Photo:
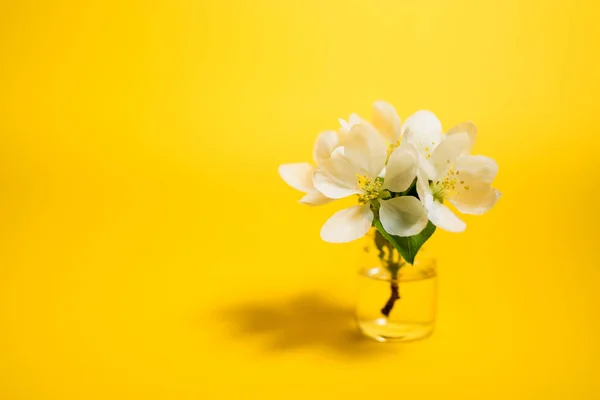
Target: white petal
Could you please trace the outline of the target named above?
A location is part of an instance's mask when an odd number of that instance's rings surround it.
[[[498,165],[494,160],[488,157],[477,155],[465,155],[456,160],[455,166],[455,170],[459,171],[459,176],[469,184],[478,184],[480,181],[491,185],[498,171]]]
[[[457,125],[449,130],[445,135],[452,135],[460,133],[465,133],[469,136],[470,146],[464,149],[463,154],[469,154],[473,147],[476,139],[477,133],[477,126],[472,122],[468,121]]]
[[[291,164],[284,164],[279,166],[278,171],[282,179],[290,186],[300,191],[307,193],[314,190],[313,179],[314,167],[308,163],[295,163]]]
[[[484,185],[474,186],[470,186],[468,190],[463,190],[458,194],[449,198],[449,201],[461,212],[465,214],[479,215],[483,214],[493,207],[502,194],[499,191],[486,184]]]
[[[365,120],[357,114],[355,113],[351,113],[349,119],[349,123],[352,125],[359,124],[363,124],[367,122],[366,120]]]
[[[437,174],[434,165],[420,153],[419,152],[418,159],[418,170],[422,172],[424,177],[426,177],[431,180],[435,179]]]
[[[326,204],[332,201],[333,200],[328,198],[323,195],[323,194],[316,190],[313,191],[308,193],[300,200],[300,203],[312,206],[317,206]]]
[[[435,150],[432,155],[430,160],[436,171],[436,179],[442,179],[451,167],[453,167],[455,162],[458,158],[470,145],[469,136],[465,133],[459,133],[449,136],[445,136],[440,145]]]
[[[417,193],[421,201],[427,210],[433,202],[433,197],[429,182],[426,176],[421,170],[417,170]]]
[[[428,209],[428,217],[431,222],[438,227],[447,231],[452,232],[463,232],[466,228],[466,224],[461,220],[446,206],[434,200],[430,205]]]
[[[376,129],[387,138],[390,143],[395,143],[399,140],[401,133],[401,121],[394,107],[385,101],[380,100],[373,103],[373,124]]]
[[[336,148],[331,155],[331,157],[345,157],[344,146],[340,146]]]
[[[431,111],[421,110],[408,117],[402,127],[402,131],[403,139],[408,141],[416,147],[419,153],[426,157],[433,152],[436,146],[440,145],[442,132],[442,127],[441,123],[436,116]]]
[[[343,119],[341,118],[338,119],[338,120],[340,124],[341,128],[347,131],[349,131],[351,127],[351,124]]]
[[[456,176],[457,181],[456,188],[456,193],[449,197],[449,201],[456,206],[458,210],[466,214],[470,214],[481,215],[490,209],[496,202],[500,196],[500,192],[490,186],[494,179],[498,171],[498,167],[496,163],[493,159],[487,157],[466,155],[459,157],[455,164]]]
[[[317,172],[314,177],[313,181],[316,188],[327,197],[333,199],[339,199],[347,197],[352,195],[361,193],[361,191],[357,189],[351,187],[345,186],[341,184],[334,178],[322,172]]]
[[[381,222],[384,228],[389,234],[400,236],[412,236],[420,233],[426,226],[428,222],[428,218],[427,213],[423,205],[416,197],[410,196],[402,196],[381,202],[380,213]]]
[[[334,243],[343,243],[352,241],[363,237],[368,231],[372,225],[373,215],[369,205],[358,205],[339,211],[326,221],[321,230],[321,237],[324,241]]]
[[[316,163],[319,164],[330,157],[335,149],[339,146],[339,141],[338,134],[334,131],[324,131],[318,135],[315,144],[313,152],[313,157]]]
[[[343,139],[345,139],[348,133],[353,125],[362,124],[370,126],[372,125],[367,121],[362,118],[356,113],[351,113],[347,122],[343,119],[337,119],[340,123],[341,127],[338,132],[340,133],[340,142],[343,143]]]
[[[351,163],[355,166],[355,170],[359,170],[367,175],[371,178],[377,177],[385,165],[387,154],[387,146],[382,138],[373,127],[363,124],[353,125],[346,140],[344,147],[345,155]]]
[[[408,130],[421,134],[436,134],[441,135],[442,131],[442,127],[441,123],[434,113],[430,111],[426,110],[419,110],[409,117],[408,117],[402,127],[402,132],[404,133]]]
[[[340,118],[339,120],[340,124],[340,128],[338,129],[338,133],[340,144],[344,142],[347,137],[348,133],[350,130],[352,126],[352,124]]]
[[[314,175],[313,182],[315,188],[329,198],[337,199],[360,193],[360,191],[357,187],[357,181],[356,172],[353,165],[349,163],[346,157],[342,156],[335,156],[324,161]]]
[[[418,165],[418,154],[416,149],[412,144],[406,143],[392,151],[386,167],[386,173],[384,183],[384,188],[388,189],[394,192],[402,192],[408,189],[416,176]]]

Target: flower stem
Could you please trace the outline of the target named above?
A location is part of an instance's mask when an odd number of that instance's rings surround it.
[[[381,309],[381,313],[386,317],[388,317],[392,310],[396,302],[396,301],[400,299],[398,280],[398,269],[390,269],[391,275],[390,284],[391,292],[390,297],[383,308]]]
[[[376,229],[376,245],[380,252],[380,258],[387,268],[391,275],[390,284],[391,293],[389,299],[381,310],[381,313],[387,318],[391,312],[397,300],[401,298],[399,293],[398,274],[399,270],[405,263],[399,252],[395,248],[393,244],[393,239],[384,229],[381,222],[378,217],[379,202],[375,200],[373,203],[373,211],[376,216],[373,222],[373,224]],[[385,246],[388,251],[388,260],[385,260],[383,250]],[[394,260],[394,253],[398,253],[398,261]]]

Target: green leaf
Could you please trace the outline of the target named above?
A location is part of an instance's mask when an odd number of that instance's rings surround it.
[[[435,232],[436,226],[429,221],[427,225],[422,232],[416,235],[408,237],[403,237],[392,235],[386,232],[378,218],[375,218],[373,222],[375,227],[387,241],[389,241],[400,254],[409,264],[413,264],[416,256],[419,250],[423,245],[433,234]]]

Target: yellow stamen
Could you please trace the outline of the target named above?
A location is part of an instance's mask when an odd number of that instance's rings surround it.
[[[451,168],[450,168],[444,177],[440,180],[436,181],[431,184],[432,192],[435,200],[442,202],[447,197],[451,195],[455,195],[459,193],[458,187],[459,181],[457,177],[456,177],[460,172]],[[464,184],[464,181],[460,181],[460,184]],[[464,188],[468,190],[468,185]]]
[[[377,178],[373,179],[368,177],[364,175],[357,174],[357,188],[363,193],[359,195],[359,202],[366,203],[379,197],[380,191],[383,185],[383,181]]]

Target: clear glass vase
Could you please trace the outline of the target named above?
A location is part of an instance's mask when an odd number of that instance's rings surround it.
[[[424,250],[420,250],[413,265],[406,263],[392,246],[383,240],[373,229],[365,239],[363,263],[364,268],[360,270],[356,314],[358,325],[364,334],[379,341],[412,341],[425,338],[432,334],[435,326],[438,278],[435,259]]]

